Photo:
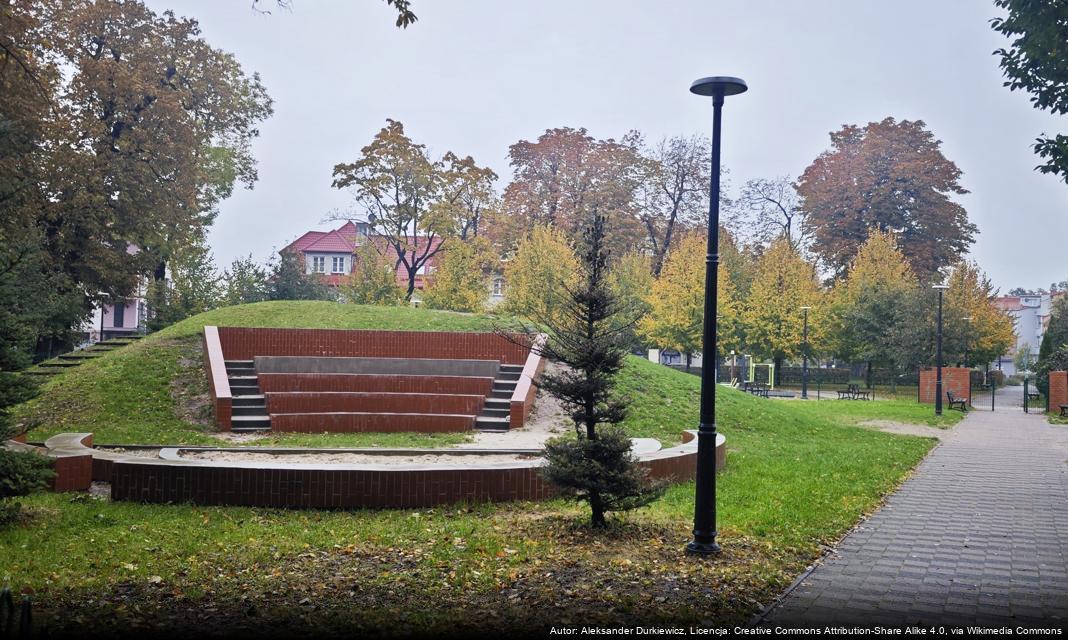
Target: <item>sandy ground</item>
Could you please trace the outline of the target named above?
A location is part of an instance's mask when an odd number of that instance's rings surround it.
[[[138,448],[134,449],[129,449],[118,447],[100,447],[98,450],[110,453],[121,454],[127,456],[136,457],[157,458],[161,449],[156,448],[148,449],[142,449]]]
[[[539,389],[536,398],[534,408],[523,428],[502,433],[476,432],[471,442],[457,445],[457,448],[476,448],[480,449],[507,448],[541,448],[546,440],[566,432],[571,428],[571,421],[557,399]],[[550,364],[546,368],[547,372],[557,365]]]
[[[536,456],[524,455],[492,454],[482,455],[431,454],[417,455],[387,455],[344,453],[274,454],[268,453],[221,451],[181,451],[180,455],[183,459],[196,460],[208,460],[218,462],[257,462],[315,464],[428,464],[473,465],[500,464],[535,460]]]
[[[890,433],[936,438],[941,440],[955,433],[953,428],[944,429],[922,425],[903,423],[885,420],[870,420],[859,423],[862,427],[871,428]]]

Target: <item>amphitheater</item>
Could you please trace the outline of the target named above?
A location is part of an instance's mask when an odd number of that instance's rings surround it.
[[[216,428],[222,432],[256,434],[273,431],[319,433],[386,432],[493,432],[505,446],[425,449],[224,447],[143,445],[94,446],[92,433],[64,433],[36,445],[7,443],[40,452],[54,459],[56,490],[87,490],[93,482],[107,483],[112,499],[150,503],[183,503],[298,508],[412,508],[464,502],[536,500],[552,497],[555,491],[540,475],[540,447],[507,446],[511,434],[522,432],[537,400],[537,381],[545,365],[537,345],[545,337],[487,332],[439,332],[256,328],[204,326],[203,335],[204,364]],[[695,431],[682,431],[683,444],[664,449],[656,439],[633,439],[633,453],[653,479],[693,480],[696,462]],[[716,442],[717,470],[725,465],[725,444],[721,435]]]

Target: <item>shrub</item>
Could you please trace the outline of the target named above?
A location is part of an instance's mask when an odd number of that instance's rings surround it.
[[[34,491],[46,488],[54,473],[51,468],[51,461],[47,458],[32,452],[16,451],[0,448],[0,525],[9,523],[17,519],[21,508],[19,503],[6,500],[8,498],[27,495]]]
[[[542,470],[543,476],[558,488],[564,496],[581,501],[598,501],[603,512],[624,511],[647,505],[661,496],[665,487],[664,483],[654,483],[649,480],[645,469],[639,465],[631,450],[631,441],[622,428],[613,426],[599,428],[596,439],[591,439],[581,432],[576,439],[556,438],[546,443],[544,453],[547,463]]]
[[[1036,368],[1035,385],[1044,396],[1048,396],[1049,372],[1054,371],[1068,370],[1068,344],[1062,346],[1047,357],[1040,361]]]

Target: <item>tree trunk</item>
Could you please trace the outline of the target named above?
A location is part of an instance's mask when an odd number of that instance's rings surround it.
[[[692,354],[688,352],[686,353],[685,362],[685,369],[688,373],[689,372],[691,368],[692,358]]]
[[[591,508],[591,523],[594,528],[602,528],[606,526],[605,510],[600,493],[596,491],[591,491],[589,497],[589,501]]]
[[[781,383],[781,371],[784,359],[782,356],[778,356],[773,359],[774,369],[773,374],[768,381],[778,387]]]
[[[866,388],[872,388],[873,380],[872,362],[868,361],[866,364],[867,368],[866,373]]]

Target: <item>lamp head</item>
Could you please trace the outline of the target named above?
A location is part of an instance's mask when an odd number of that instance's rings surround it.
[[[735,77],[719,76],[707,77],[696,80],[691,84],[690,91],[695,94],[705,96],[713,96],[717,95],[730,96],[739,94],[747,91],[747,86],[744,80]]]

